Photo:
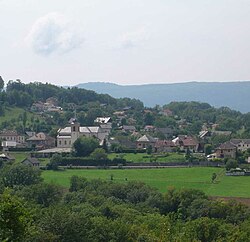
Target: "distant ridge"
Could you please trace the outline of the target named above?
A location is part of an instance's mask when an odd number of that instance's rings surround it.
[[[250,81],[240,82],[191,82],[185,83],[163,84],[126,85],[125,86],[112,83],[100,82],[91,82],[79,84],[76,87],[92,90],[98,93],[108,94],[116,98],[127,97],[140,99],[146,106],[151,107],[157,105],[162,105],[167,104],[173,101],[193,101],[206,102],[216,107],[226,106],[232,109],[243,112],[243,113],[250,112]]]

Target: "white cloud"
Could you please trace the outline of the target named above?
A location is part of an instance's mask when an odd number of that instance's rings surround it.
[[[59,53],[65,53],[80,47],[83,41],[82,35],[79,30],[76,26],[76,24],[71,21],[67,20],[64,16],[58,13],[50,13],[38,19],[33,25],[25,40],[31,46],[35,53],[43,55],[48,55],[54,53],[54,52]]]
[[[118,40],[118,44],[119,48],[126,49],[135,47],[145,42],[149,37],[149,35],[144,26],[143,28],[136,30],[138,31],[124,33],[123,36],[122,34]]]

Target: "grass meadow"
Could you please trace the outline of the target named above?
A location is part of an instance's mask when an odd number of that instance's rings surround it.
[[[70,169],[62,171],[43,171],[42,175],[46,182],[61,185],[65,187],[69,187],[70,177],[74,175],[85,177],[88,179],[100,179],[110,181],[111,173],[113,176],[113,182],[118,182],[125,183],[131,181],[140,181],[156,188],[163,193],[167,191],[168,187],[172,186],[178,189],[181,188],[191,188],[203,190],[208,195],[214,196],[237,197],[241,197],[250,198],[250,177],[231,177],[225,176],[225,170],[221,168],[214,168],[200,167],[198,168],[175,168],[153,169],[121,169],[113,170],[91,169],[82,170],[78,169]],[[215,183],[210,182],[213,173],[217,173],[217,179]]]
[[[137,154],[131,153],[123,153],[119,154],[115,153],[112,153],[108,155],[109,160],[110,159],[119,158],[121,157],[131,162],[148,162],[152,161],[161,162],[185,162],[185,154],[171,153],[156,155],[155,154],[149,155],[146,153],[135,153]]]

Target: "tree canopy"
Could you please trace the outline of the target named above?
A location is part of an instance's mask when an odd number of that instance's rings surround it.
[[[75,155],[79,157],[83,157],[88,156],[99,146],[99,143],[97,139],[93,137],[89,137],[81,136],[83,137],[79,137],[74,143],[73,146],[75,151]]]

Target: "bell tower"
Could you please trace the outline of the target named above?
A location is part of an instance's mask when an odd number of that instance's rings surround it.
[[[73,145],[73,144],[77,139],[78,138],[80,137],[80,122],[79,124],[75,118],[71,123],[71,145]]]

